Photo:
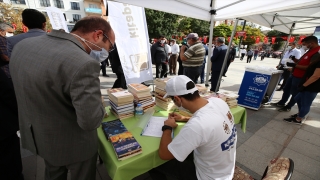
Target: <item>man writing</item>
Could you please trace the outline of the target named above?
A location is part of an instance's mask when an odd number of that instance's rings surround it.
[[[166,87],[166,97],[171,97],[176,105],[180,108],[184,108],[195,114],[191,118],[187,118],[176,113],[171,113],[162,128],[163,132],[160,143],[159,151],[159,155],[162,160],[170,160],[162,165],[149,171],[153,180],[165,180],[167,175],[177,179],[186,179],[190,180],[197,179],[201,180],[206,179],[223,179],[232,180],[235,165],[236,151],[237,133],[233,117],[227,104],[222,100],[218,98],[211,98],[207,100],[200,97],[197,89],[194,83],[187,77],[182,75],[173,78],[168,81]],[[173,128],[177,127],[176,121],[186,121],[185,125],[173,140],[171,134]]]
[[[96,130],[100,125],[105,113],[101,100],[100,83],[99,78],[100,66],[99,62],[105,60],[110,52],[114,49],[115,36],[113,31],[108,22],[99,17],[94,16],[90,16],[82,19],[76,23],[71,33],[69,34],[62,31],[54,30],[49,34],[23,40],[16,45],[11,55],[10,68],[17,99],[18,107],[22,146],[27,149],[43,158],[45,162],[45,172],[46,180],[57,179],[67,179],[67,174],[70,169],[71,180],[79,180],[77,179],[90,180],[95,179],[98,142],[97,132]]]
[[[199,37],[197,33],[190,33],[187,37],[187,46],[183,45],[181,48],[180,55],[180,59],[182,60],[182,64],[184,68],[184,75],[185,75],[190,78],[193,82],[197,82],[198,79],[201,73],[201,70],[206,51],[202,44],[199,40]]]

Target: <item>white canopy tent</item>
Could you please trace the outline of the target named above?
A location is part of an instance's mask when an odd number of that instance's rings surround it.
[[[294,10],[301,10],[306,12],[310,11],[306,7],[319,7],[320,0],[246,0],[111,0],[117,2],[124,3],[147,8],[194,18],[204,20],[211,21],[209,43],[209,57],[211,57],[212,51],[211,47],[212,47],[211,41],[213,34],[213,22],[219,20],[223,20],[237,18],[244,18],[253,22],[269,27],[271,26],[264,17],[269,14],[273,15],[289,9]],[[289,25],[285,24],[284,27],[289,26],[290,29],[293,18],[287,16],[288,20],[278,20],[279,16],[276,19],[280,22],[274,21],[273,24],[276,25],[282,22],[284,23],[289,23]],[[275,27],[273,28],[287,33],[289,31],[281,26]],[[207,67],[207,71],[210,72],[211,61],[208,61]],[[208,73],[206,74],[206,86],[208,83]],[[224,69],[227,56],[226,57],[222,69]],[[222,72],[221,70],[220,78],[221,80]],[[312,15],[307,15],[305,16],[309,17]],[[306,23],[308,27],[311,25]],[[230,46],[227,52],[228,53]],[[232,41],[233,36],[231,38]]]

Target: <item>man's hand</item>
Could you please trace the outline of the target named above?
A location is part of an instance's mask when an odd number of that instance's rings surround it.
[[[175,119],[171,116],[169,115],[168,119],[165,121],[164,120],[164,125],[167,125],[173,128],[175,128],[179,125],[175,122]]]
[[[291,72],[292,70],[292,68],[288,68],[287,70]]]
[[[175,119],[175,121],[185,121],[185,117],[178,113],[173,113],[175,112],[169,114],[169,119],[171,117]]]
[[[184,52],[185,50],[186,52],[187,46],[183,45],[182,45],[181,49],[180,50]]]
[[[296,63],[292,63],[288,62],[285,64],[289,67],[295,67],[296,65]]]

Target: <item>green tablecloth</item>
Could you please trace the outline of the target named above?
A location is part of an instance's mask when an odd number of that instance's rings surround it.
[[[113,180],[128,180],[140,175],[162,164],[166,161],[160,159],[158,155],[158,151],[160,140],[160,138],[143,136],[140,135],[142,128],[136,126],[138,119],[134,118],[129,118],[122,121],[127,128],[135,137],[142,147],[142,154],[126,159],[122,161],[117,160],[113,149],[110,142],[108,142],[102,130],[101,125],[98,129],[99,147],[98,152],[103,161],[109,175]],[[241,123],[241,128],[245,133],[246,127],[246,109],[238,106],[237,108],[232,108],[231,111],[233,115],[236,124]],[[106,109],[110,117],[104,119],[103,122],[109,121],[117,119],[109,110],[109,106]],[[168,111],[156,111],[155,116],[168,116]],[[185,123],[178,123],[178,127],[174,130],[174,134],[177,135]]]

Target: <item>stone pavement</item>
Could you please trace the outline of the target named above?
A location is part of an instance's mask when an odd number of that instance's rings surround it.
[[[276,107],[268,105],[262,107],[258,111],[247,109],[247,130],[244,134],[238,125],[237,159],[236,164],[252,175],[256,179],[261,179],[264,170],[270,160],[276,157],[282,156],[291,158],[294,162],[293,180],[318,180],[320,176],[320,98],[320,93],[313,103],[308,117],[304,124],[300,126],[284,122],[282,119],[297,112],[297,106],[294,106],[291,112],[278,112]],[[42,158],[34,155],[28,151],[23,149],[21,153],[23,162],[25,180],[40,180],[44,179],[44,163]],[[220,89],[223,89],[238,92],[243,77],[245,66],[248,65],[245,60],[241,61],[237,58],[230,66],[226,77],[224,77]],[[100,77],[102,89],[113,87],[112,86],[116,76],[111,72],[111,68],[107,68],[107,72],[111,77]],[[280,59],[267,58],[263,61],[253,59],[250,65],[258,65],[270,67],[275,67]],[[97,171],[96,180],[107,180],[111,179],[108,175],[104,165],[97,164]],[[144,174],[134,179],[136,180],[151,180],[147,172]],[[277,101],[281,98],[282,92],[277,91],[273,97],[273,102]],[[106,103],[108,101],[107,96],[105,96]]]

